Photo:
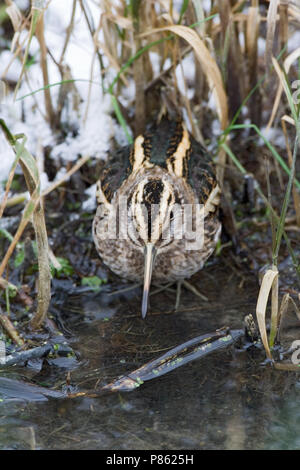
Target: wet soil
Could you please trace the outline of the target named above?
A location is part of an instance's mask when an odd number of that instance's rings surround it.
[[[4,390],[0,404],[0,449],[268,449],[291,449],[300,448],[299,432],[300,416],[298,404],[300,389],[299,377],[294,373],[273,370],[265,361],[265,352],[256,348],[244,350],[236,346],[189,364],[159,378],[152,380],[131,393],[105,393],[96,398],[71,398],[60,399],[23,393],[22,397],[5,396]],[[77,354],[77,358],[44,359],[43,363],[30,363],[26,366],[0,372],[2,377],[28,380],[37,385],[61,391],[68,387],[73,392],[84,390],[93,391],[162,354],[167,350],[193,337],[226,325],[232,328],[241,328],[245,314],[254,313],[258,287],[256,277],[247,271],[238,275],[220,260],[216,259],[208,267],[193,278],[193,283],[209,298],[209,302],[202,302],[187,291],[183,292],[180,311],[171,313],[174,297],[166,292],[157,295],[151,302],[151,309],[145,321],[140,316],[140,290],[136,289],[123,294],[109,295],[116,285],[107,284],[97,293],[73,293],[53,299],[53,308],[59,308],[61,317],[69,332],[69,343]],[[291,326],[283,333],[296,335]]]

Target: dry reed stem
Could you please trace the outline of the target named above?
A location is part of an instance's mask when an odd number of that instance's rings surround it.
[[[279,11],[279,26],[280,48],[281,51],[284,48],[288,41],[288,33],[289,25],[288,20],[289,22],[288,13],[288,6],[289,0],[280,0]],[[283,55],[283,59],[286,55],[287,53],[288,52],[284,51]]]
[[[10,49],[13,54],[12,58],[9,61],[6,67],[2,73],[0,78],[2,79],[5,78],[12,64],[15,60],[17,56],[19,56],[25,44],[28,40],[28,38],[26,35],[21,43],[19,43],[19,38],[21,31],[23,31],[27,26],[28,25],[31,18],[31,13],[30,13],[27,18],[24,18],[22,23],[20,26],[18,31],[16,31],[12,40],[11,49]],[[16,47],[17,42],[18,46]]]
[[[52,128],[55,120],[55,116],[51,98],[50,88],[48,87],[49,83],[49,79],[47,59],[47,47],[45,42],[44,31],[44,12],[41,13],[37,22],[35,34],[38,40],[40,47],[40,63],[43,77],[44,87],[44,95],[46,114],[46,119],[49,123]]]
[[[136,136],[144,132],[145,128],[146,110],[145,96],[144,92],[145,84],[144,57],[144,54],[142,56],[133,62],[133,75],[135,86],[135,105],[134,128],[135,134]],[[140,24],[137,11],[137,18],[132,17],[132,21],[134,28],[132,35],[132,56],[136,55],[138,51],[142,48],[142,43],[140,37],[139,39]]]
[[[201,40],[195,31],[185,26],[177,25],[167,25],[169,26],[152,29],[140,35],[140,37],[143,37],[157,33],[166,31],[170,31],[186,40],[193,48],[195,55],[201,64],[206,77],[216,101],[217,110],[222,129],[226,129],[228,122],[228,114],[227,99],[223,84],[222,77],[218,66],[214,58],[213,58],[203,40]]]
[[[83,119],[83,124],[85,127],[88,114],[91,96],[92,87],[92,83],[94,68],[96,57],[99,54],[98,49],[99,45],[97,43],[97,38],[102,26],[102,15],[100,15],[98,25],[93,35],[91,29],[90,31],[92,35],[92,36],[94,48],[90,69],[90,81],[88,89],[87,102]],[[103,78],[101,75],[102,87],[103,89]],[[100,65],[100,71],[101,69],[101,63]]]
[[[252,0],[247,17],[246,26],[246,47],[248,62],[247,66],[248,76],[248,82],[247,86],[248,92],[256,86],[257,81],[258,53],[257,45],[258,41],[260,20],[261,21],[259,10],[258,0]],[[249,102],[250,116],[251,122],[260,126],[261,118],[261,100],[259,90],[252,97],[251,101]]]
[[[30,217],[26,216],[28,212],[32,213],[37,207],[40,203],[41,199],[59,186],[64,182],[84,164],[91,158],[86,156],[81,158],[59,181],[55,182],[51,185],[39,196],[36,190],[32,195],[30,199],[26,205],[24,210],[22,219],[11,243],[0,265],[0,275],[1,277],[9,260],[29,221],[30,221]],[[44,243],[44,238],[42,235],[41,239],[41,243]]]
[[[38,255],[39,276],[38,279],[38,304],[37,311],[31,321],[31,326],[35,329],[41,327],[46,317],[51,297],[51,275],[49,263],[48,250],[49,250],[47,232],[43,207],[40,202],[33,214],[33,223],[35,231]]]
[[[242,64],[236,28],[234,21],[230,2],[224,2],[221,0],[218,3],[221,21],[221,33],[223,48],[222,70],[223,74],[223,78],[226,84],[226,89],[228,97],[230,117],[232,118],[240,107],[242,99],[241,98],[242,83],[244,76],[241,72],[241,68]]]
[[[71,16],[70,22],[67,28],[66,29],[66,35],[64,43],[60,57],[59,62],[60,65],[62,65],[67,47],[68,46],[72,31],[73,31],[74,26],[74,22],[76,10],[77,0],[73,0]]]
[[[300,319],[300,310],[290,295],[288,293],[283,296],[279,312],[278,319],[278,327],[277,336],[276,338],[279,342],[283,321],[285,316],[289,305],[291,302],[294,311],[299,321]]]
[[[102,17],[102,32],[104,37],[104,41],[106,48],[108,52],[108,56],[115,59],[115,63],[119,63],[118,56],[118,50],[117,46],[118,42],[118,38],[116,34],[115,25],[113,25],[114,27],[115,28],[111,27],[111,24],[105,14],[103,14]]]
[[[269,344],[271,348],[273,347],[278,327],[278,308],[279,302],[278,298],[279,286],[279,275],[277,275],[274,279],[272,284],[271,299],[271,324],[269,338]]]
[[[188,88],[186,83],[186,79],[184,75],[184,72],[182,63],[182,59],[180,51],[178,51],[180,57],[179,61],[179,65],[181,69],[181,73],[183,78],[184,90],[185,92],[183,96],[182,95],[182,100],[186,110],[188,118],[190,122],[192,133],[196,140],[202,143],[203,143],[203,137],[199,128],[195,125],[193,117],[193,115],[190,102],[187,95]]]
[[[31,14],[31,21],[30,26],[29,35],[24,54],[22,62],[22,69],[15,87],[14,94],[14,99],[16,99],[17,93],[19,89],[25,70],[25,67],[29,52],[29,50],[32,38],[35,32],[37,22],[41,13],[40,9],[35,7],[34,2],[35,1],[32,1]]]
[[[265,62],[266,70],[268,71],[270,67],[272,58],[272,51],[277,19],[277,13],[279,2],[279,0],[270,0],[267,17],[267,32],[266,41],[265,58]]]
[[[36,329],[40,327],[44,321],[46,316],[51,296],[51,275],[49,265],[49,251],[46,227],[44,213],[41,201],[44,196],[52,191],[65,181],[85,163],[91,158],[86,156],[81,158],[67,173],[64,177],[50,186],[40,195],[37,186],[34,186],[34,171],[29,171],[22,161],[20,161],[31,196],[25,207],[21,221],[12,241],[4,257],[0,266],[0,279],[14,250],[20,238],[30,219],[30,214],[33,214],[33,223],[36,235],[36,239],[38,251],[39,277],[38,296],[38,306],[37,311],[31,322],[32,327]]]
[[[35,327],[40,326],[46,316],[50,300],[51,290],[51,276],[48,258],[48,240],[42,203],[40,199],[40,181],[38,169],[36,161],[33,156],[29,153],[25,147],[25,136],[20,144],[15,137],[9,131],[4,121],[1,120],[1,127],[9,143],[16,154],[16,158],[13,167],[19,162],[23,172],[28,189],[30,193],[31,197],[25,207],[20,224],[7,250],[0,266],[0,275],[1,277],[13,252],[17,243],[21,236],[25,228],[32,215],[36,238],[38,255],[39,273],[39,282],[37,311],[33,318],[32,323]]]
[[[290,296],[289,294],[284,294],[281,303],[278,316],[278,327],[276,339],[279,341],[280,341],[280,336],[283,320],[287,310],[289,304]]]

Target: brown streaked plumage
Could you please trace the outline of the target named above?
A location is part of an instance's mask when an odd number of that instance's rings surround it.
[[[216,180],[212,160],[205,150],[189,133],[181,121],[173,122],[165,119],[158,125],[136,138],[132,146],[124,147],[109,158],[101,175],[97,187],[97,196],[98,206],[93,224],[93,236],[98,253],[105,264],[119,276],[132,281],[144,281],[144,293],[142,307],[142,315],[146,314],[148,298],[151,280],[161,283],[180,281],[190,277],[201,268],[212,253],[220,236],[221,226],[218,216],[218,207],[220,196],[220,190]],[[194,230],[196,222],[196,204],[202,204],[204,219],[204,241],[203,246],[190,249],[188,228],[184,223],[183,215],[188,204],[192,211],[189,222]],[[167,227],[171,228],[167,238]],[[183,220],[180,227],[178,220]]]

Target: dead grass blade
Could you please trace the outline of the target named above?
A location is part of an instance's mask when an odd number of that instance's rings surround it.
[[[12,241],[0,265],[0,279],[14,250],[28,223],[32,220],[34,226],[38,251],[39,278],[38,299],[38,306],[37,311],[32,320],[32,324],[33,328],[39,328],[42,324],[45,318],[48,308],[50,300],[50,289],[51,277],[49,263],[49,251],[47,233],[43,207],[40,199],[55,189],[65,181],[91,158],[88,156],[84,156],[58,181],[49,186],[41,195],[40,190],[39,175],[37,165],[35,160],[25,147],[25,139],[20,143],[10,134],[4,122],[0,120],[0,124],[5,131],[9,141],[17,155],[10,173],[10,183],[7,187],[8,192],[12,180],[16,164],[19,162],[23,170],[28,188],[31,196],[25,207],[21,221]],[[1,209],[5,207],[6,197],[2,202]]]
[[[272,284],[271,301],[271,324],[269,338],[269,344],[271,348],[274,346],[275,339],[277,334],[279,317],[278,313],[279,297],[278,298],[279,284],[278,280],[280,275],[276,275],[274,279]]]
[[[280,336],[283,320],[287,310],[289,303],[290,299],[290,295],[288,293],[284,295],[281,302],[281,303],[278,316],[278,328],[276,338],[279,342],[280,340]]]
[[[295,122],[294,121],[290,116],[286,115],[285,115],[280,119],[283,121],[287,122],[292,125],[295,126]]]
[[[7,204],[8,195],[14,176],[16,167],[19,161],[20,156],[22,151],[24,147],[24,143],[22,142],[20,149],[20,151],[18,152],[14,161],[7,180],[5,191],[1,204],[0,209],[0,218],[2,217],[3,213],[4,210]]]
[[[270,118],[267,125],[267,129],[269,129],[272,125],[274,121],[279,105],[281,98],[283,90],[283,83],[284,77],[283,79],[281,78],[282,74],[282,72],[277,62],[276,61],[277,68],[275,65],[274,60],[276,59],[273,59],[273,64],[278,75],[280,80],[279,85],[277,89],[276,95]],[[291,66],[300,56],[300,48],[297,48],[297,49],[287,56],[285,60],[284,61],[284,69],[286,74],[288,74]],[[293,125],[293,123],[290,117],[290,121]]]
[[[21,221],[11,243],[9,246],[7,251],[0,265],[0,275],[1,277],[13,252],[19,240],[27,225],[31,220],[32,215],[34,211],[39,200],[37,196],[37,192],[33,193],[30,199],[26,205],[23,214]]]
[[[221,40],[223,45],[222,58],[222,73],[223,79],[226,85],[226,90],[228,98],[230,117],[233,117],[241,105],[243,93],[243,83],[245,75],[243,72],[244,65],[242,60],[240,47],[238,37],[238,33],[232,12],[232,7],[230,2],[223,2],[219,0],[218,4],[221,23]]]
[[[277,268],[273,265],[272,269],[268,269],[263,278],[258,297],[256,309],[256,314],[261,338],[268,358],[272,361],[272,355],[270,349],[267,335],[266,324],[266,312],[269,295],[271,290],[276,283],[278,276],[278,272]],[[272,299],[272,308],[274,308],[275,300],[275,293]],[[273,322],[275,324],[275,312],[272,312]],[[278,297],[277,300],[278,303]]]
[[[48,255],[48,240],[43,207],[40,197],[40,184],[39,173],[36,161],[25,147],[26,138],[24,135],[22,144],[11,134],[4,121],[0,119],[0,124],[4,132],[7,139],[14,151],[22,168],[28,189],[31,197],[25,207],[20,224],[14,237],[0,265],[0,275],[1,277],[13,252],[17,243],[21,236],[28,222],[32,219],[35,231],[37,245],[39,273],[38,300],[37,310],[32,320],[32,326],[36,328],[40,327],[45,319],[50,301],[51,293],[51,276]]]
[[[15,2],[13,2],[10,0],[5,0],[6,4],[8,5],[6,8],[6,12],[10,19],[12,23],[14,30],[15,31],[19,31],[22,21],[23,17],[21,12]]]
[[[20,86],[23,75],[25,70],[25,66],[28,58],[29,50],[32,38],[34,35],[36,28],[36,26],[42,10],[40,7],[40,2],[37,0],[32,0],[32,9],[31,7],[32,12],[30,29],[29,36],[26,47],[23,59],[22,68],[21,72],[19,76],[18,81],[15,88],[14,94],[14,98],[16,98],[17,93]]]
[[[279,341],[279,337],[281,330],[284,318],[288,308],[289,304],[291,304],[298,320],[300,321],[300,310],[291,296],[288,293],[284,295],[282,299],[278,317],[278,324],[279,324],[278,328],[277,337],[276,337]]]

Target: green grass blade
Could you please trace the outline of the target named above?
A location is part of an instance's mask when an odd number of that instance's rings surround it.
[[[265,138],[259,128],[254,124],[238,124],[230,127],[230,131],[234,130],[252,128],[255,130],[257,134],[261,137],[265,144],[271,152],[274,157],[287,174],[290,176],[291,172],[290,168],[287,165],[279,154],[273,146],[269,141],[269,140]],[[294,181],[296,186],[300,189],[300,183],[296,178]]]
[[[295,170],[296,159],[299,146],[299,135],[297,132],[294,145],[293,158],[292,166],[290,175],[285,195],[283,203],[277,230],[276,236],[275,247],[273,255],[273,264],[277,265],[280,246],[284,228],[286,215],[291,194],[293,182],[294,178]]]
[[[245,98],[233,117],[231,122],[227,128],[224,131],[221,137],[219,145],[221,145],[225,142],[227,137],[230,132],[233,125],[234,125],[238,118],[243,108],[252,96],[269,75],[269,71],[263,75],[258,81],[254,87],[253,87]],[[280,60],[280,59],[286,50],[287,48],[287,43],[282,49],[278,55],[276,60]],[[270,70],[271,70],[275,67],[271,66]]]
[[[187,9],[189,4],[189,0],[183,0],[182,3],[180,11],[180,15],[179,17],[178,24],[181,24],[183,17]]]
[[[94,84],[101,85],[101,83],[96,81],[92,81],[88,79],[68,79],[66,80],[65,80],[46,85],[38,89],[31,92],[16,99],[16,101],[20,101],[28,97],[45,90],[46,89],[60,85],[69,83],[82,82],[88,82]]]
[[[300,281],[300,263],[298,257],[295,255],[288,237],[285,231],[283,229],[283,236],[287,246],[288,251],[292,259],[293,265],[296,273]],[[276,213],[268,200],[261,189],[256,179],[254,188],[269,209],[270,213],[269,219],[272,215],[276,222],[279,223],[280,218]],[[247,174],[246,170],[232,151],[227,145],[228,144],[224,143],[220,145],[225,151],[229,157],[237,167],[243,175]]]
[[[133,142],[133,140],[131,135],[129,132],[128,127],[120,109],[117,99],[115,96],[116,95],[111,94],[111,99],[112,103],[116,116],[126,135],[128,141],[131,145]]]

